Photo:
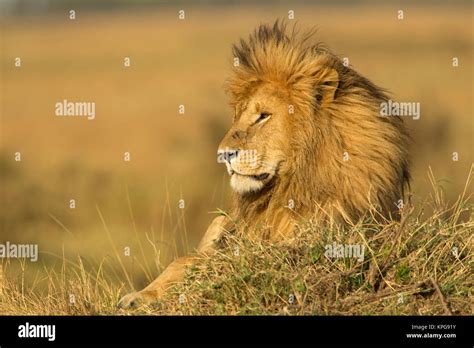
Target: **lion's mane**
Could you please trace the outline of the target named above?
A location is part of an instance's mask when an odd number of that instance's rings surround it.
[[[282,22],[277,22],[272,26],[261,24],[249,38],[233,46],[233,54],[239,61],[227,83],[231,106],[246,101],[261,84],[273,84],[288,97],[294,108],[291,144],[294,155],[287,160],[291,161],[292,173],[284,178],[278,177],[272,185],[256,193],[241,196],[234,195],[234,217],[253,224],[263,222],[279,229],[288,229],[290,221],[299,216],[309,217],[315,210],[333,211],[347,219],[357,219],[375,207],[385,217],[395,216],[398,204],[404,199],[404,191],[409,182],[408,134],[401,118],[396,116],[380,117],[380,104],[389,100],[386,92],[352,69],[344,65],[340,59],[321,44],[312,43],[314,31],[301,34],[293,27],[290,31]]]

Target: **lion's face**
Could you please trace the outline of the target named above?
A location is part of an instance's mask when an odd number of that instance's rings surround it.
[[[218,152],[219,161],[226,164],[232,189],[242,195],[252,192],[257,192],[274,180],[276,176],[284,174],[285,170],[284,164],[289,154],[290,129],[288,107],[288,102],[283,94],[274,87],[269,85],[263,85],[244,101],[237,104],[233,124],[219,145]]]

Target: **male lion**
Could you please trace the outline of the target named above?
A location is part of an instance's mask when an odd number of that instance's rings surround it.
[[[230,216],[216,218],[208,229],[198,248],[199,252],[212,253],[214,241],[218,239],[224,230],[233,228],[232,220],[246,226],[246,233],[260,232],[257,236],[275,241],[288,241],[298,219],[315,217],[335,221],[356,221],[370,209],[387,218],[397,217],[398,203],[404,196],[404,190],[409,181],[408,160],[408,134],[400,117],[380,117],[380,105],[388,100],[383,90],[342,63],[340,59],[321,45],[311,43],[312,32],[300,36],[294,29],[289,31],[283,23],[277,21],[273,26],[261,25],[248,39],[233,47],[233,52],[238,64],[227,84],[234,113],[233,124],[219,146],[218,156],[226,164],[234,194],[234,206]],[[142,291],[125,296],[119,304],[124,307],[132,306],[139,300],[151,301],[159,299],[171,284],[183,278],[186,266],[196,262],[196,257],[188,256],[177,259],[153,282]]]

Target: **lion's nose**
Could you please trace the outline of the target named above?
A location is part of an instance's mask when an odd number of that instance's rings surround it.
[[[218,161],[223,163],[226,162],[230,164],[232,163],[233,159],[237,158],[239,151],[240,150],[221,150],[223,151],[218,151],[218,154],[220,161]]]

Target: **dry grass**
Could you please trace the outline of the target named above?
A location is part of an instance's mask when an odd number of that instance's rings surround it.
[[[473,264],[472,243],[474,224],[470,174],[464,191],[455,204],[448,207],[444,201],[442,191],[430,173],[434,191],[416,215],[414,207],[404,207],[401,222],[381,221],[374,215],[345,230],[337,226],[321,226],[310,221],[302,222],[293,243],[278,245],[228,233],[221,242],[218,253],[211,257],[201,254],[201,263],[188,270],[184,283],[173,286],[167,298],[156,304],[130,311],[118,310],[115,305],[126,287],[110,280],[104,271],[106,261],[93,271],[87,271],[82,259],[72,263],[64,259],[60,273],[48,268],[44,270],[45,278],[37,280],[48,283],[44,291],[38,291],[34,285],[26,287],[20,277],[5,277],[0,287],[0,314],[65,314],[69,315],[110,314],[213,315],[380,315],[447,315],[456,314],[467,315],[472,313],[471,302],[473,283],[472,268]],[[325,255],[325,246],[334,243],[343,244],[359,244],[365,246],[365,259],[360,262],[355,258],[330,258]],[[434,212],[424,218],[424,208]],[[133,279],[123,266],[127,279]],[[76,298],[71,303],[71,295]]]

